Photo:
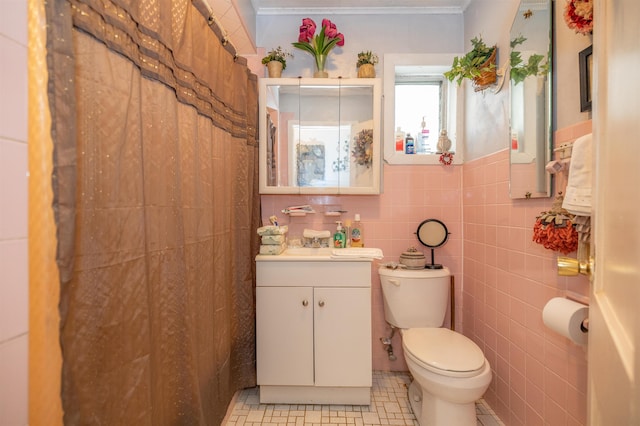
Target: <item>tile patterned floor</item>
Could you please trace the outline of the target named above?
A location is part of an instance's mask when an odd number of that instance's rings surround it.
[[[373,375],[372,402],[369,406],[331,405],[299,405],[259,404],[258,387],[239,391],[232,402],[223,425],[230,426],[317,426],[325,425],[342,426],[396,425],[418,426],[409,404],[407,393],[410,377],[408,373],[374,371]],[[483,400],[476,402],[477,426],[505,426]]]

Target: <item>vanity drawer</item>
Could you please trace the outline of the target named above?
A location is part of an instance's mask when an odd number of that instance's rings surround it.
[[[290,262],[265,262],[256,262],[257,287],[270,286],[277,286],[281,287],[290,286],[354,287],[371,287],[371,261],[337,261],[315,262],[294,261]]]

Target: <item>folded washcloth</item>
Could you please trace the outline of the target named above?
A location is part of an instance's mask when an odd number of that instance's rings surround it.
[[[267,225],[269,226],[264,226],[257,229],[257,233],[261,236],[266,235],[281,235],[287,233],[288,229],[287,225],[278,226],[274,225]]]
[[[284,243],[280,245],[261,245],[259,254],[264,255],[278,255],[282,253],[286,248],[286,244]]]
[[[308,229],[304,229],[303,233],[303,237],[306,238],[330,238],[331,236],[331,232],[327,230],[319,231]]]
[[[360,258],[377,259],[381,259],[384,257],[381,249],[375,248],[353,248],[334,249],[332,252],[332,258]]]
[[[562,207],[573,214],[583,216],[591,216],[592,168],[592,134],[588,134],[579,138],[573,143],[570,163],[568,180]]]
[[[285,243],[286,241],[285,235],[263,235],[261,238],[261,243],[264,245],[279,245]]]

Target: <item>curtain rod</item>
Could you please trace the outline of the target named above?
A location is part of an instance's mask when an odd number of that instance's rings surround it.
[[[215,15],[212,8],[207,0],[192,0],[192,2],[196,8],[208,22],[208,24],[220,39],[220,41],[227,51],[232,54],[235,61],[238,57],[237,50],[229,38],[227,31],[225,30],[220,22]]]

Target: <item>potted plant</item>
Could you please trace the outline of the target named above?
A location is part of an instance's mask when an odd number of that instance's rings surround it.
[[[543,62],[546,56],[539,54],[531,54],[525,62],[522,56],[521,52],[514,50],[515,47],[525,42],[527,39],[522,35],[511,40],[510,45],[511,49],[510,60],[510,77],[514,84],[517,84],[523,81],[529,76],[543,75],[547,73],[549,68],[548,62]]]
[[[497,46],[487,46],[484,42],[481,37],[474,37],[471,41],[473,49],[463,56],[454,58],[452,66],[450,70],[443,74],[449,81],[455,81],[460,85],[465,78],[472,80],[476,91],[483,90],[497,81],[496,68],[496,64]]]
[[[374,66],[378,63],[378,56],[370,51],[363,51],[358,54],[357,64],[358,74],[358,78],[371,78],[375,77],[375,70]]]
[[[273,78],[277,78],[281,76],[282,70],[286,69],[286,57],[293,57],[292,54],[287,52],[279,46],[277,48],[270,51],[267,54],[262,60],[262,64],[267,65],[268,73],[269,77]]]

